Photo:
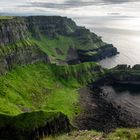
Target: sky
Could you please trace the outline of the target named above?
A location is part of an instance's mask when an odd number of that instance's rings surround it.
[[[30,13],[34,14],[51,15],[57,15],[73,17],[83,17],[102,16],[122,16],[139,17],[140,15],[140,0],[0,0],[0,13],[16,13],[18,14],[23,13],[27,14]]]

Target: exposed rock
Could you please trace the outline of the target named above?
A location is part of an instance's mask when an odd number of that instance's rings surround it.
[[[55,48],[56,51],[58,55],[64,55],[64,54],[60,48]]]
[[[23,65],[30,64],[41,61],[44,62],[49,62],[48,57],[45,53],[44,53],[36,46],[31,46],[25,45],[24,47],[26,48],[22,48],[18,49],[18,48],[9,53],[7,53],[2,56],[0,56],[0,75],[3,74],[7,73],[6,72],[19,65]]]
[[[76,30],[77,27],[74,21],[72,21],[72,19],[66,17],[54,16],[31,16],[26,18],[28,22],[28,27],[31,32],[33,36],[36,36],[36,34],[40,33],[45,35],[51,38],[57,37],[57,35],[68,35],[72,33]]]
[[[0,20],[0,47],[1,45],[5,45],[9,44],[14,43],[19,40],[27,39],[29,36],[28,28],[26,20],[24,18],[16,19],[18,18],[15,18],[7,20],[2,19],[4,20]]]
[[[138,65],[134,65],[132,69],[135,70],[140,70],[140,64],[136,64]]]
[[[79,59],[83,62],[84,62],[99,61],[107,57],[110,57],[114,55],[118,54],[117,49],[115,47],[114,48],[112,44],[108,44],[104,45],[104,46],[97,49],[91,50],[86,50],[88,51],[84,50],[78,50]]]
[[[123,65],[118,65],[113,69],[120,70],[128,70],[126,69],[131,68],[126,64],[121,64]]]
[[[71,65],[80,63],[79,57],[76,49],[72,47],[69,47],[67,54],[67,63]]]

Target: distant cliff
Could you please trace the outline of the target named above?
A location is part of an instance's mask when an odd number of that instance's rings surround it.
[[[97,79],[94,84],[97,85],[104,85],[104,84],[108,85],[116,83],[123,84],[138,85],[140,85],[140,65],[138,64],[137,64],[132,67],[130,65],[122,64],[123,65],[118,65],[115,67],[111,69],[107,70],[105,70],[106,72]]]
[[[0,64],[1,68],[0,69],[0,73],[4,73],[8,70],[17,65],[21,65],[31,63],[38,61],[46,61],[51,63],[64,64],[68,63],[69,64],[76,64],[81,62],[94,61],[98,61],[106,57],[112,56],[117,54],[117,49],[110,45],[103,42],[100,37],[95,34],[90,32],[89,30],[84,27],[77,26],[75,22],[71,19],[65,17],[53,16],[32,16],[30,17],[16,17],[5,19],[7,18],[1,18],[0,21]]]

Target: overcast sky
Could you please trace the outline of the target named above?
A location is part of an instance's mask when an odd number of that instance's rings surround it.
[[[140,0],[0,0],[0,12],[17,13],[32,13],[36,14],[53,15],[58,15],[74,17],[77,16],[77,17],[98,16],[140,16]]]

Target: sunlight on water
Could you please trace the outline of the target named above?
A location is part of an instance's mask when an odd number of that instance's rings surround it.
[[[107,58],[107,59],[101,61],[100,64],[104,67],[110,68],[115,66],[118,64],[127,64],[132,66],[136,64],[140,64],[140,22],[140,18],[132,17],[92,17],[94,18],[90,18],[76,19],[76,20],[79,24],[85,26],[91,30],[92,31],[96,33],[100,36],[102,36],[102,39],[107,42],[110,43],[112,43],[117,48],[120,53],[120,54],[111,58]]]

